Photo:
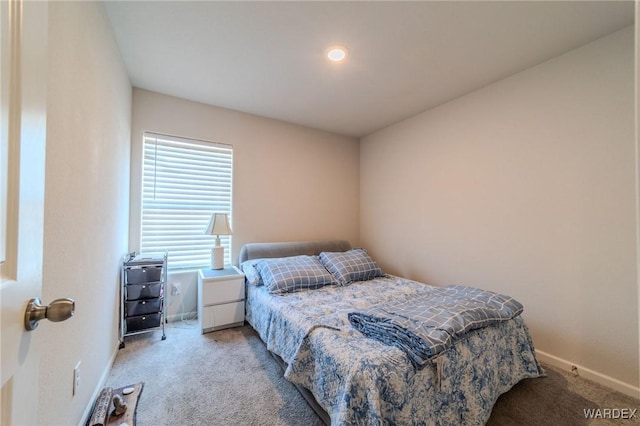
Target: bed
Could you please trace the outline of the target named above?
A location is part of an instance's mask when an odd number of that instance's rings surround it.
[[[408,425],[480,425],[485,424],[498,397],[524,378],[542,377],[544,372],[536,359],[534,347],[526,325],[520,315],[468,332],[422,366],[416,367],[406,352],[397,347],[363,335],[350,321],[350,314],[384,305],[398,299],[410,300],[432,286],[383,273],[366,279],[347,282],[334,271],[329,274],[335,279],[332,284],[289,289],[275,291],[268,275],[271,267],[281,261],[335,253],[352,253],[348,241],[313,241],[296,243],[253,243],[245,245],[240,252],[239,263],[247,276],[246,295],[246,319],[265,343],[268,350],[284,363],[284,376],[300,389],[324,422],[334,425],[356,424],[367,425],[397,424]]]

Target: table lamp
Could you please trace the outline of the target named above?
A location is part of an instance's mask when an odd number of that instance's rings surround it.
[[[213,213],[207,228],[204,234],[211,235],[216,235],[215,244],[212,249],[211,268],[218,270],[224,268],[224,248],[220,243],[220,235],[229,235],[233,234],[229,225],[228,215],[220,213]]]

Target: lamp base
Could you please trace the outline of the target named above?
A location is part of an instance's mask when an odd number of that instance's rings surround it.
[[[222,246],[215,246],[212,248],[211,267],[212,269],[219,270],[224,268],[224,247]]]

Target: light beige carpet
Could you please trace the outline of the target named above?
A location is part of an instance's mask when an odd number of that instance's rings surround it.
[[[138,405],[137,418],[139,426],[180,425],[285,425],[318,426],[323,424],[293,386],[282,377],[282,371],[250,325],[201,335],[194,322],[190,327],[181,322],[169,324],[166,341],[160,341],[160,333],[149,333],[127,338],[125,348],[119,351],[106,385],[116,388],[130,383],[145,382],[145,387]],[[567,373],[545,366],[548,378],[524,380],[499,399],[487,425],[494,426],[531,425],[639,425],[640,413],[634,419],[586,420],[584,409],[625,408],[640,409],[639,401]]]
[[[167,340],[160,341],[161,332],[148,333],[129,337],[125,339],[126,347],[119,351],[106,386],[117,387],[122,383],[144,382],[145,386],[138,405],[137,426],[256,425],[321,425],[322,423],[309,407],[293,385],[282,378],[282,371],[251,327],[245,326],[202,335],[195,325],[186,328],[180,324],[170,323],[166,330]]]

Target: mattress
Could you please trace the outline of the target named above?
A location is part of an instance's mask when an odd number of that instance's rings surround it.
[[[541,377],[544,373],[535,357],[535,350],[528,329],[520,316],[467,333],[451,347],[423,368],[416,369],[402,349],[365,337],[351,326],[347,316],[356,309],[363,309],[401,297],[410,297],[424,289],[425,284],[398,277],[386,275],[372,280],[353,282],[346,286],[329,286],[318,289],[278,295],[271,294],[262,286],[247,285],[246,318],[266,344],[268,350],[286,361],[285,377],[293,383],[309,390],[319,405],[328,413],[332,425],[355,424],[379,425],[384,424],[463,425],[480,425],[485,424],[498,397],[524,378]]]

